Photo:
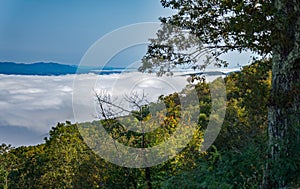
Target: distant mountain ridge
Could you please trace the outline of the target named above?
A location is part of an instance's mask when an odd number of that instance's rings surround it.
[[[33,63],[29,64],[25,63],[3,62],[0,62],[0,74],[13,75],[32,75],[47,76],[56,75],[79,74],[92,73],[100,75],[118,74],[124,72],[138,71],[136,68],[129,68],[105,67],[101,69],[101,67],[83,66],[69,65],[50,62],[49,63],[41,62]],[[223,75],[227,76],[229,74],[233,72],[237,72],[241,71],[241,67],[236,67],[229,69],[225,69],[222,71],[215,70],[197,71],[186,70],[182,71],[177,71],[179,76],[200,75],[219,76]]]
[[[49,63],[41,62],[34,63],[30,64],[21,63],[7,62],[0,62],[0,74],[17,75],[38,75],[42,76],[59,75],[73,74],[80,73],[95,73],[100,75],[116,73],[120,73],[122,72],[122,68],[113,68],[109,67],[99,71],[95,71],[95,70],[100,68],[92,67],[81,67],[79,68],[75,65],[69,65],[50,62]]]
[[[41,62],[29,64],[20,63],[8,62],[1,62],[0,65],[0,74],[5,74],[26,75],[56,75],[75,74],[77,69],[77,67],[76,66],[66,65],[55,63],[47,63]]]

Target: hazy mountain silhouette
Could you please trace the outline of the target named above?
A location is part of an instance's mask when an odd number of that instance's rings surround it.
[[[42,62],[30,64],[19,63],[7,62],[1,62],[0,65],[0,74],[5,74],[26,75],[58,75],[71,74],[75,74],[77,69],[77,66],[59,64],[57,63],[44,63]]]
[[[103,75],[105,74],[120,73],[123,71],[123,68],[120,68],[106,67],[101,70],[98,70],[101,68],[93,67],[80,67],[80,69],[75,65],[68,65],[56,63],[51,63],[53,62],[47,63],[41,62],[29,64],[22,63],[6,62],[0,62],[0,74],[17,75],[41,75],[45,76],[54,75],[62,75],[80,73],[78,74],[85,73],[93,73]]]

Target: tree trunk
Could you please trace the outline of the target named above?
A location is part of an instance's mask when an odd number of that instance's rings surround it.
[[[8,177],[9,173],[8,170],[5,174],[5,182],[4,189],[8,189]]]
[[[150,167],[146,167],[145,170],[146,179],[147,185],[147,189],[152,189],[151,176]]]
[[[145,170],[145,177],[147,185],[147,189],[152,189],[151,176],[151,172],[150,167],[146,167]],[[145,135],[144,126],[142,120],[139,122],[141,122],[142,132],[143,133],[142,136],[142,148],[145,148],[146,146]],[[147,158],[144,153],[144,160],[146,164],[147,162]],[[143,110],[139,111],[142,112],[142,111]],[[141,116],[142,118],[142,115]]]
[[[272,87],[271,91],[268,115],[268,134],[269,140],[268,145],[268,156],[263,183],[263,188],[286,188],[289,180],[290,166],[287,166],[287,160],[291,160],[293,155],[290,152],[290,147],[294,139],[290,137],[295,127],[299,126],[300,110],[300,38],[300,0],[275,0],[275,5],[277,9],[277,13],[275,16],[277,27],[277,31],[273,31],[274,41],[273,48]]]

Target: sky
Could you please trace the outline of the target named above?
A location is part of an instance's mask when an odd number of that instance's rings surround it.
[[[172,14],[171,10],[163,8],[158,0],[131,0],[127,1],[121,0],[84,0],[86,1],[78,0],[66,1],[56,0],[0,0],[0,62],[7,61],[27,63],[38,62],[42,61],[47,62],[55,62],[67,64],[79,64],[82,57],[91,45],[100,38],[106,34],[121,27],[136,23],[147,22],[158,22],[159,16],[168,16]]]

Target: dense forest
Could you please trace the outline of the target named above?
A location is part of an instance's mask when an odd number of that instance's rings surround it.
[[[225,79],[227,100],[227,109],[225,119],[221,131],[213,145],[206,151],[199,150],[203,141],[203,133],[207,126],[211,109],[211,98],[209,84],[204,80],[188,84],[183,90],[186,95],[190,89],[196,88],[199,101],[200,112],[196,131],[190,143],[175,157],[161,164],[148,168],[128,168],[119,166],[106,161],[97,155],[83,139],[81,129],[88,128],[84,130],[92,137],[98,137],[97,128],[102,124],[110,135],[126,145],[136,147],[145,147],[154,146],[162,142],[175,131],[180,120],[180,103],[178,97],[181,92],[159,97],[157,103],[150,103],[148,107],[153,107],[162,118],[162,122],[149,122],[154,125],[159,124],[156,129],[143,135],[132,132],[124,132],[122,127],[113,119],[101,120],[90,123],[59,123],[49,131],[49,137],[45,138],[45,143],[34,146],[24,146],[16,148],[6,144],[0,145],[0,188],[151,188],[259,188],[262,183],[265,162],[268,156],[267,149],[268,106],[271,82],[271,61],[257,61],[245,67],[239,72],[229,74]],[[295,139],[290,140],[296,142],[289,145],[289,154],[293,155],[279,166],[289,167],[289,172],[285,174],[291,188],[300,187],[300,147],[296,139],[299,135],[300,130],[298,125],[293,132]],[[133,123],[139,121],[140,117],[135,116],[136,120],[122,120]],[[168,109],[164,112],[159,108],[161,103]],[[146,113],[143,119],[150,119],[151,115]],[[217,78],[214,82],[218,82]]]

